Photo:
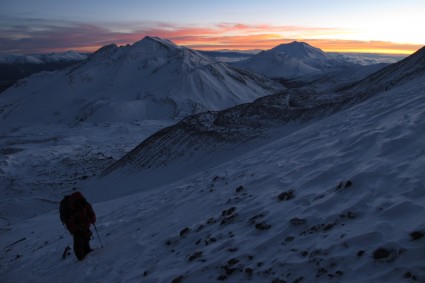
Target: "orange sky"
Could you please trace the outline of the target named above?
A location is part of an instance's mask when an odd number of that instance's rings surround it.
[[[146,35],[168,39],[178,44],[197,49],[269,49],[280,44],[295,41],[304,41],[325,51],[409,54],[425,45],[425,0],[354,0],[350,1],[330,0],[323,1],[311,0],[284,1],[280,0],[226,0],[204,1],[196,0],[174,1],[169,0],[141,1],[83,0],[65,1],[49,0],[37,1],[15,0],[2,0],[0,6],[0,54],[16,53],[25,54],[72,50],[91,52],[105,45],[115,43],[119,45],[131,44],[142,39]]]
[[[411,54],[422,47],[422,45],[414,44],[403,44],[378,41],[337,40],[333,39],[305,39],[299,38],[287,39],[267,34],[268,35],[258,35],[238,37],[237,36],[231,37],[197,38],[178,40],[174,40],[175,44],[183,45],[194,49],[205,50],[230,49],[244,50],[259,49],[270,49],[280,44],[287,43],[297,40],[306,42],[327,52],[344,52],[367,53],[398,54]]]
[[[55,25],[49,22],[42,21],[38,24],[44,28],[36,29],[24,25],[15,27],[6,33],[6,36],[0,38],[0,45],[4,48],[3,53],[21,53],[26,54],[56,52],[63,52],[69,50],[74,50],[82,52],[93,52],[105,45],[114,43],[118,45],[131,44],[140,40],[145,36],[155,36],[168,39],[179,45],[201,50],[215,50],[226,49],[237,50],[270,49],[278,45],[295,41],[303,41],[328,52],[354,52],[358,53],[411,54],[424,45],[416,43],[396,43],[388,41],[378,40],[371,41],[351,38],[357,36],[357,30],[338,28],[328,28],[297,26],[284,26],[265,24],[220,23],[207,26],[189,25],[179,25],[167,23],[146,23],[141,27],[114,26],[110,27],[93,24],[81,24],[69,23],[65,25]]]

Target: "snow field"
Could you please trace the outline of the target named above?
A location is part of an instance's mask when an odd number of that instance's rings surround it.
[[[243,282],[382,282],[425,281],[425,273],[423,269],[425,246],[423,236],[425,225],[423,218],[425,206],[423,164],[424,144],[423,131],[425,114],[424,83],[419,79],[406,85],[378,95],[345,111],[316,121],[289,135],[269,142],[232,160],[181,180],[125,197],[99,203],[92,199],[98,218],[97,226],[105,248],[97,250],[80,264],[72,255],[63,261],[60,257],[64,246],[71,244],[71,239],[59,222],[58,212],[54,211],[8,227],[0,241],[3,248],[20,239],[26,239],[7,248],[1,260],[1,273],[6,282],[24,281],[43,282],[61,279],[65,282],[206,282],[210,281]],[[23,276],[22,270],[35,270]],[[97,239],[93,239],[92,246],[98,247]],[[115,188],[124,190],[117,181]],[[142,181],[133,186],[144,186]],[[103,188],[98,188],[99,198]]]

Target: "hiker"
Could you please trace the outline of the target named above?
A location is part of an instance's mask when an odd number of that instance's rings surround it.
[[[67,228],[73,237],[74,242],[73,246],[75,255],[80,262],[88,253],[92,251],[89,243],[92,233],[90,230],[90,225],[96,223],[96,216],[90,204],[81,193],[77,191],[70,195],[65,196],[60,203],[60,218],[62,222]]]

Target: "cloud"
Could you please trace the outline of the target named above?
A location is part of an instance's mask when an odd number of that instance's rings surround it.
[[[302,40],[327,51],[367,52],[388,53],[411,53],[420,48],[420,45],[400,44],[385,42],[372,42],[348,40],[325,39],[327,36],[333,38],[353,33],[351,30],[335,28],[325,28],[294,26],[252,25],[241,23],[220,23],[209,26],[179,25],[163,22],[122,23],[118,24],[106,23],[89,24],[61,21],[61,22],[39,19],[27,19],[16,25],[12,18],[0,22],[0,53],[19,53],[28,54],[35,53],[58,52],[69,50],[75,50],[85,52],[92,52],[105,45],[113,43],[123,45],[136,42],[147,35],[160,37],[168,39],[178,44],[198,49],[268,49],[280,44],[296,40]]]

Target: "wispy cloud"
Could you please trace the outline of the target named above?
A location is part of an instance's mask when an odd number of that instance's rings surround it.
[[[296,40],[304,40],[317,47],[330,51],[402,53],[411,53],[421,47],[417,45],[401,44],[386,42],[370,42],[347,40],[326,39],[326,37],[333,38],[356,32],[351,30],[336,28],[316,28],[297,26],[251,25],[240,23],[220,23],[209,26],[176,25],[162,22],[153,22],[110,24],[111,23],[86,24],[62,21],[56,22],[39,19],[27,19],[19,25],[11,25],[3,24],[0,28],[0,53],[42,53],[47,52],[73,50],[91,52],[105,45],[113,43],[122,45],[135,42],[148,35],[166,38],[178,44],[199,49],[268,49],[280,44]]]

